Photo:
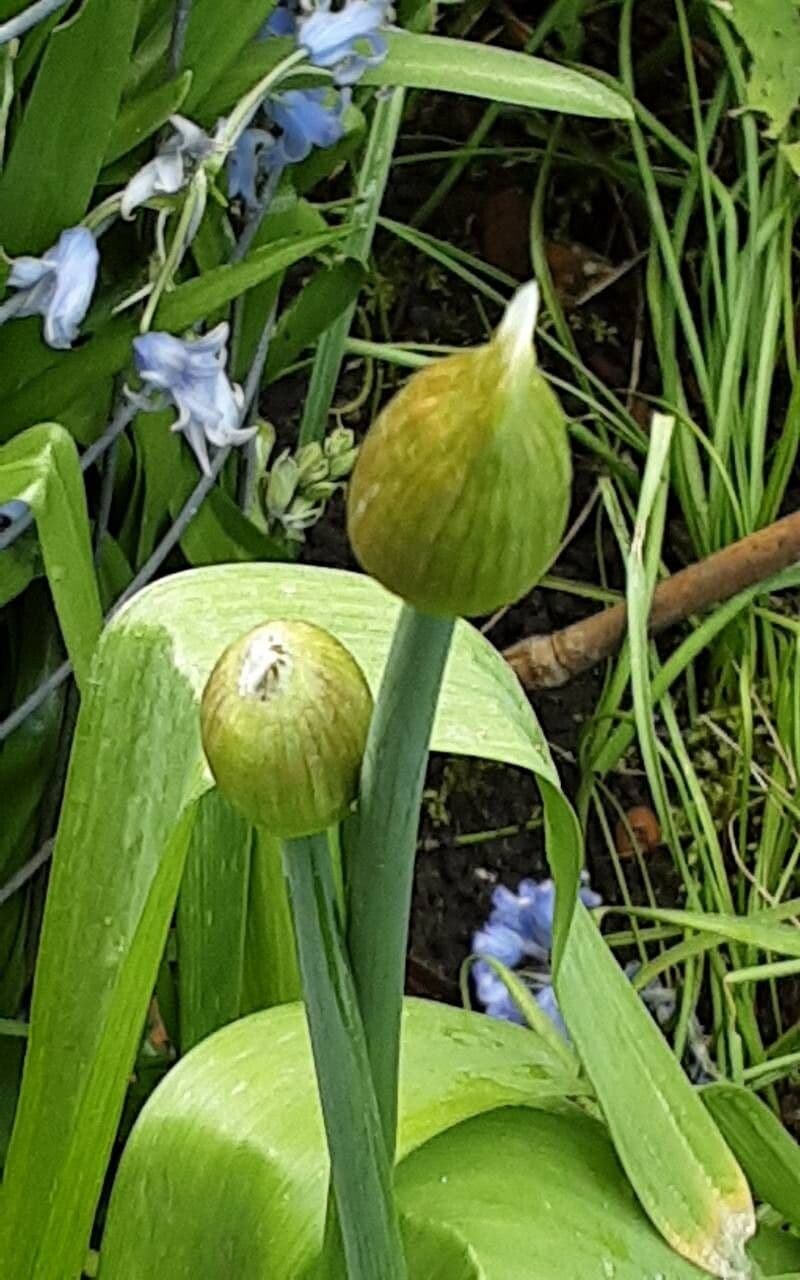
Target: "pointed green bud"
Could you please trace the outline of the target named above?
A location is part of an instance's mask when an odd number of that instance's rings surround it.
[[[538,289],[533,281],[517,293],[491,343],[443,359],[414,374],[378,417],[362,445],[348,491],[348,530],[353,549],[363,567],[386,587],[421,610],[435,614],[471,616],[488,613],[521,597],[536,584],[551,564],[563,535],[569,508],[571,468],[566,420],[558,399],[537,369],[532,342],[538,308]]]
[[[289,455],[289,451],[285,450],[274,463],[271,469],[267,480],[265,501],[268,515],[279,518],[288,508],[296,491],[298,483],[298,466],[294,459]]]
[[[299,620],[267,622],[230,645],[217,663],[204,689],[201,706],[202,740],[210,768],[221,792],[249,821],[284,839],[320,832],[344,818],[356,797],[361,763],[372,709],[370,689],[358,664],[340,642],[323,629]]]

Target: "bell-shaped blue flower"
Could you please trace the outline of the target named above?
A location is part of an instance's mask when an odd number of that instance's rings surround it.
[[[86,227],[76,227],[63,231],[57,243],[40,258],[23,256],[13,260],[7,281],[8,286],[17,290],[17,294],[0,306],[0,324],[13,317],[40,315],[44,318],[44,337],[47,344],[56,349],[68,349],[78,335],[79,328],[88,310],[96,284],[99,262],[99,254],[94,236]]]
[[[270,153],[274,151],[276,144],[274,137],[264,129],[252,127],[243,131],[229,155],[227,161],[228,193],[230,199],[241,199],[248,208],[254,208],[258,202],[257,188],[259,180],[270,168]]]
[[[508,968],[512,968],[519,964],[525,954],[523,939],[515,930],[502,923],[490,921],[482,930],[476,932],[473,938],[473,951],[480,956],[490,956],[498,960]]]
[[[297,0],[279,0],[273,11],[258,33],[258,39],[263,40],[273,36],[292,36],[296,34],[298,5]]]
[[[145,164],[130,180],[122,193],[120,211],[124,219],[131,218],[135,210],[156,195],[174,195],[184,186],[194,165],[209,155],[216,144],[202,129],[191,121],[179,115],[174,115],[169,119],[173,127],[173,132],[152,160]]]
[[[258,428],[240,428],[243,405],[243,394],[240,387],[231,384],[225,371],[229,326],[224,322],[202,337],[185,341],[166,333],[146,333],[133,340],[136,368],[145,385],[163,392],[173,403],[179,412],[171,430],[184,432],[204,474],[210,474],[207,444],[223,447],[243,444],[252,437]],[[143,402],[142,408],[153,408],[149,402]]]
[[[335,82],[340,85],[350,85],[358,81],[365,71],[383,61],[388,49],[382,30],[388,23],[392,15],[390,0],[347,0],[341,9],[334,11],[331,7],[331,0],[318,0],[312,12],[297,22],[297,43],[305,49],[312,64],[331,70]]]
[[[503,980],[490,965],[483,961],[479,961],[473,966],[472,973],[477,995],[488,1016],[507,1021],[523,1024],[524,1019]]]
[[[306,159],[314,147],[329,148],[340,140],[344,131],[342,117],[350,101],[349,90],[333,94],[324,88],[303,90],[290,90],[274,97],[266,106],[268,116],[280,131],[277,141],[275,158],[270,162],[291,165]]]
[[[258,202],[259,181],[268,174],[277,175],[286,167],[306,159],[314,147],[329,148],[339,141],[344,133],[343,116],[350,102],[350,90],[335,91],[322,88],[305,90],[292,90],[276,95],[263,105],[263,117],[273,128],[272,133],[261,127],[251,127],[242,133],[228,158],[228,192],[230,199],[241,198],[248,207],[254,207]]]
[[[553,987],[549,963],[552,950],[555,906],[555,884],[550,878],[539,882],[530,879],[520,881],[516,894],[501,884],[494,890],[490,915],[484,927],[473,935],[472,950],[478,957],[491,957],[501,962],[508,968],[517,968],[527,960],[535,960],[541,967],[538,972],[523,972],[523,976],[534,993],[537,1003],[566,1038],[566,1032]],[[472,969],[477,995],[489,1016],[517,1022],[524,1021],[500,976],[484,961],[479,960]],[[584,882],[579,889],[580,900],[589,908],[599,906],[603,899]]]

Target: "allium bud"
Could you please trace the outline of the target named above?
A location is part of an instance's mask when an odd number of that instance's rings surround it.
[[[565,416],[557,398],[537,368],[532,342],[538,306],[538,287],[532,282],[517,293],[491,343],[443,359],[414,374],[380,414],[363,442],[348,490],[348,530],[353,549],[363,567],[390,590],[423,611],[435,614],[471,616],[490,612],[521,597],[540,579],[554,558],[565,527],[569,507],[571,467]]]
[[[342,819],[356,798],[360,769],[372,708],[371,693],[360,667],[341,643],[323,629],[298,620],[265,623],[228,646],[206,683],[201,706],[202,739],[208,762],[220,791],[251,822],[284,839],[318,833]]]

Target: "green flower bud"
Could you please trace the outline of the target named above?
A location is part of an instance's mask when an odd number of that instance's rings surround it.
[[[350,452],[355,448],[355,434],[352,429],[340,426],[331,431],[325,439],[324,444],[325,455],[331,459]]]
[[[370,691],[360,667],[341,643],[323,629],[302,621],[266,622],[227,647],[210,676],[202,696],[201,719],[203,744],[211,771],[221,792],[249,821],[284,839],[320,832],[343,818],[356,798],[361,762],[373,706]]]
[[[339,487],[339,483],[328,480],[322,480],[305,487],[303,493],[303,497],[315,503],[326,503]]]
[[[274,517],[280,517],[288,508],[296,491],[298,483],[298,469],[297,464],[286,449],[278,458],[271,469],[267,480],[265,501],[268,515]]]
[[[315,441],[298,449],[295,456],[298,472],[298,486],[304,487],[317,481],[326,479],[328,475],[328,465],[323,453],[322,446]]]
[[[490,344],[447,357],[413,375],[377,418],[362,445],[348,491],[348,530],[353,549],[363,567],[386,587],[421,610],[435,614],[471,616],[488,613],[523,596],[546,572],[560,544],[569,509],[571,467],[565,416],[558,400],[536,367],[532,341],[538,306],[538,288],[533,282],[518,292]]]

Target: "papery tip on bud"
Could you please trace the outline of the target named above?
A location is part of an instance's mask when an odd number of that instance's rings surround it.
[[[512,367],[521,358],[527,354],[532,356],[532,345],[540,304],[540,294],[537,282],[532,280],[517,291],[508,306],[496,334],[496,340],[505,349],[508,362]]]

